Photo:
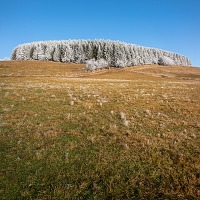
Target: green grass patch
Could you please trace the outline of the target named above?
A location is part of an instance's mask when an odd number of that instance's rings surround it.
[[[74,130],[78,130],[79,129],[79,125],[73,123],[67,122],[66,122],[62,124],[62,129],[64,132],[68,132]]]
[[[73,141],[71,142],[75,141],[73,142],[79,142],[79,140],[76,136],[70,135],[68,136],[62,136],[57,138],[58,140],[64,142],[68,142]]]

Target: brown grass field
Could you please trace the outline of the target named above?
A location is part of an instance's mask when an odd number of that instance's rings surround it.
[[[93,72],[84,71],[85,65],[34,61],[1,61],[0,66],[0,166],[0,199],[118,199],[200,199],[200,68],[173,66],[141,66],[113,69],[105,69]]]

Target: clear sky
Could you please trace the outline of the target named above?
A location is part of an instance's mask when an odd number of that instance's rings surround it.
[[[49,40],[84,39],[105,39],[118,40],[139,45],[158,48],[182,54],[190,58],[194,66],[200,66],[200,0],[0,0],[0,58],[10,57],[13,48],[20,44],[34,41]]]

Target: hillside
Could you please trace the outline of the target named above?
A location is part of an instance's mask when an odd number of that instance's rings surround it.
[[[62,77],[91,77],[95,78],[128,79],[134,79],[140,77],[146,79],[150,78],[151,79],[156,77],[159,78],[185,80],[200,80],[200,68],[180,66],[166,66],[154,65],[136,66],[124,68],[119,68],[101,69],[91,72],[85,70],[86,66],[83,64],[66,63],[56,62],[34,61],[0,61],[0,68],[1,72],[0,76],[29,76]]]
[[[200,167],[200,68],[175,66],[165,66],[153,65],[104,69],[87,72],[84,64],[79,64],[38,61],[6,61],[0,63],[0,156],[0,193],[1,199],[179,199],[199,199],[200,195],[199,183]]]

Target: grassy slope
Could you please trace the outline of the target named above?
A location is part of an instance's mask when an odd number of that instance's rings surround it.
[[[199,153],[200,139],[200,69],[188,67],[174,67],[144,66],[119,69],[102,70],[95,72],[83,72],[84,65],[29,61],[18,61],[6,62],[0,62],[0,85],[1,89],[0,112],[0,195],[2,199],[86,199],[198,199],[200,195],[199,181],[200,171]],[[126,116],[123,120],[122,111]]]

